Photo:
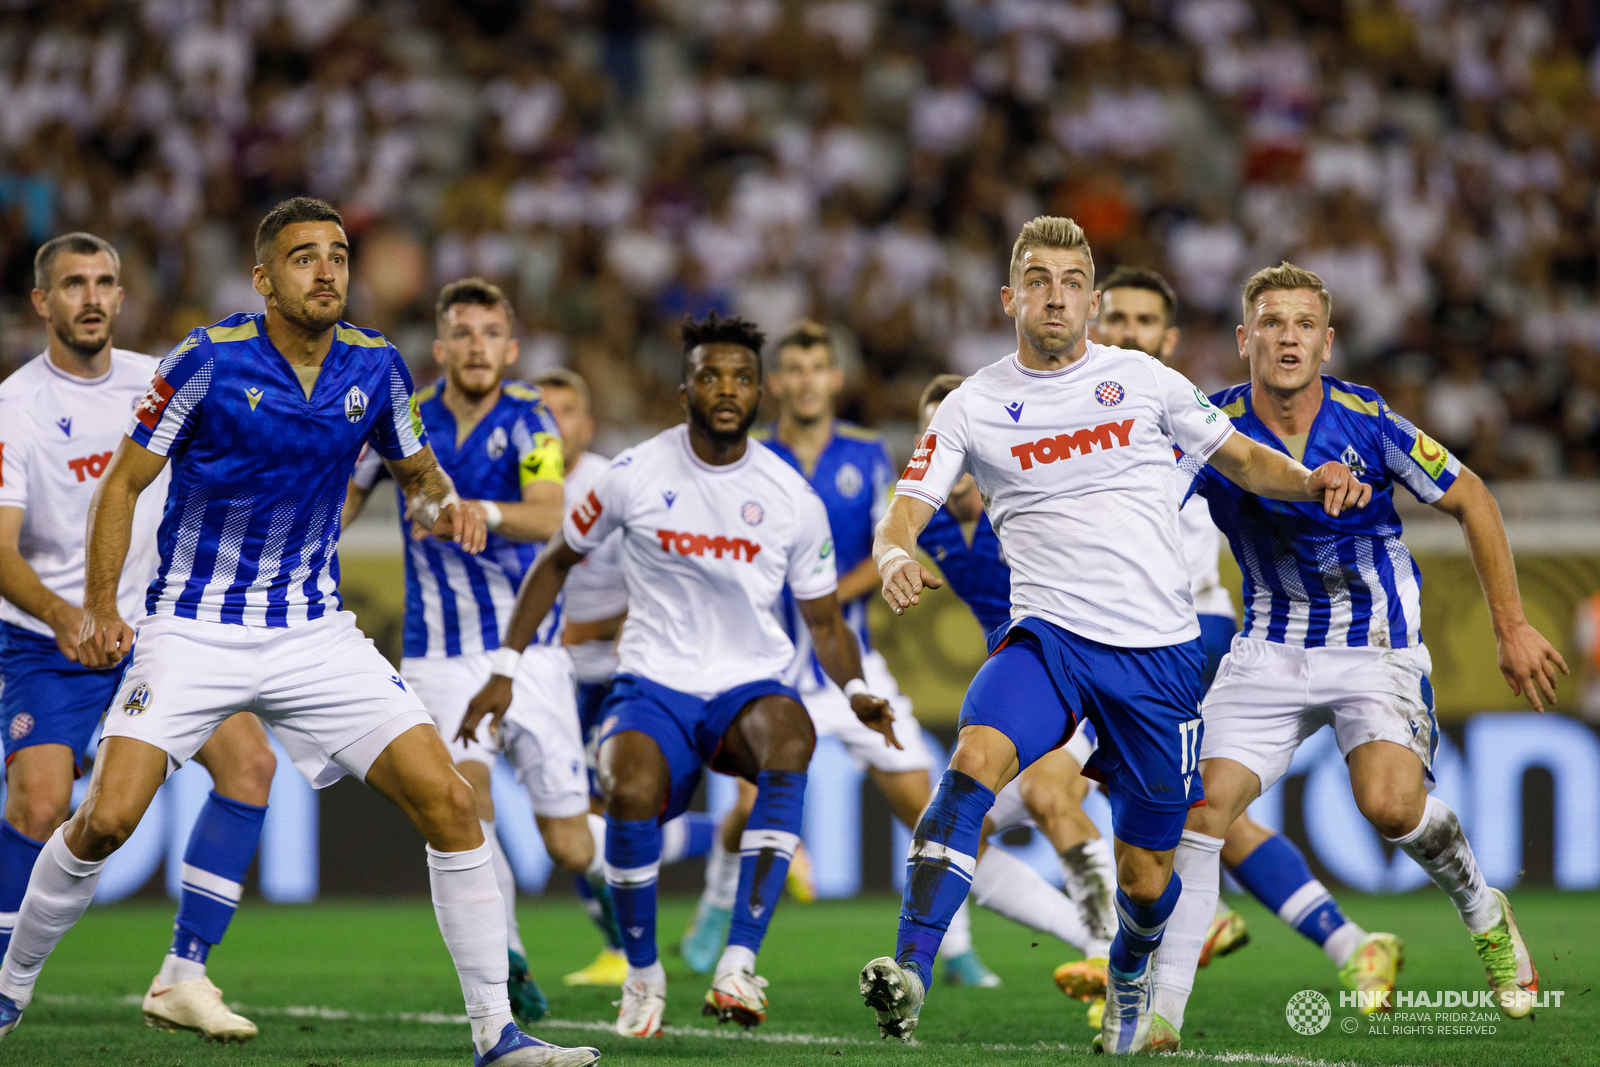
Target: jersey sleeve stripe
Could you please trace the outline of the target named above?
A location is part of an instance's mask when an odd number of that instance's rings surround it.
[[[209,388],[215,361],[208,359],[189,379],[182,387],[155,401],[153,413],[149,409],[152,397],[158,397],[172,388],[163,378],[158,377],[140,407],[136,421],[146,427],[146,433],[129,435],[154,454],[162,456],[168,455],[174,441]],[[154,421],[145,421],[148,416]]]
[[[1206,461],[1236,430],[1230,421],[1225,421],[1222,430],[1216,438],[1195,455],[1202,462]]]
[[[405,382],[397,368],[391,366],[390,377],[391,416],[394,424],[396,442],[400,449],[400,458],[407,458],[421,451],[423,446],[420,434],[420,419],[414,425],[410,409],[410,396]]]
[[[936,509],[943,506],[944,500],[915,487],[902,483],[895,488],[895,493],[910,495],[931,505]]]

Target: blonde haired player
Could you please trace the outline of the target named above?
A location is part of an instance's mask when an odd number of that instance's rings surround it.
[[[1248,803],[1283,776],[1301,739],[1330,724],[1347,763],[1356,806],[1379,833],[1424,869],[1455,904],[1507,1017],[1524,1017],[1530,1006],[1514,994],[1537,989],[1537,973],[1506,895],[1487,886],[1455,813],[1429,791],[1438,729],[1434,714],[1430,656],[1421,638],[1420,573],[1403,542],[1392,495],[1399,486],[1460,522],[1495,625],[1500,668],[1511,686],[1537,710],[1554,701],[1561,656],[1523,615],[1512,558],[1498,506],[1478,477],[1369,389],[1320,373],[1332,354],[1331,295],[1317,275],[1285,262],[1254,274],[1244,286],[1238,354],[1249,363],[1251,381],[1216,393],[1209,401],[1244,435],[1281,455],[1315,461],[1338,457],[1372,493],[1368,508],[1334,517],[1304,505],[1273,502],[1197,467],[1196,490],[1204,494],[1244,573],[1245,623],[1202,706],[1206,729],[1199,752],[1208,805],[1190,811],[1173,864],[1185,884],[1157,960],[1153,1008],[1141,1015],[1153,1047],[1176,1048],[1196,964],[1215,906],[1222,835]]]

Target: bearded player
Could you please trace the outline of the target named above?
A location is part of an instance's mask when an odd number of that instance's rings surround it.
[[[1282,778],[1301,739],[1330,724],[1345,758],[1357,807],[1384,839],[1417,862],[1452,900],[1471,938],[1504,1015],[1527,1016],[1538,976],[1507,897],[1486,883],[1455,813],[1429,790],[1437,736],[1429,655],[1420,635],[1420,573],[1403,542],[1392,495],[1398,485],[1460,522],[1497,637],[1499,665],[1511,688],[1538,710],[1553,702],[1562,657],[1523,615],[1513,562],[1498,506],[1478,477],[1384,402],[1376,392],[1320,373],[1332,354],[1331,297],[1318,275],[1286,263],[1258,272],[1243,287],[1243,322],[1237,329],[1240,358],[1249,362],[1251,381],[1217,393],[1212,400],[1238,431],[1282,455],[1313,462],[1339,456],[1372,491],[1371,507],[1334,517],[1302,504],[1270,502],[1201,468],[1196,480],[1243,570],[1246,621],[1204,702],[1206,732],[1199,749],[1208,805],[1191,811],[1174,863],[1185,885],[1158,962],[1151,1030],[1163,1030],[1161,1047],[1176,1048],[1198,956],[1215,907],[1223,834],[1251,800]]]
[[[1149,953],[1156,948],[1181,887],[1170,866],[1188,807],[1203,798],[1195,767],[1202,730],[1198,709],[1203,653],[1179,537],[1174,442],[1196,463],[1210,462],[1257,492],[1275,498],[1321,502],[1331,515],[1364,503],[1366,489],[1337,461],[1313,471],[1238,434],[1184,377],[1145,355],[1089,342],[1085,325],[1097,310],[1092,258],[1082,230],[1069,219],[1042,217],[1024,225],[1015,244],[1002,304],[1017,321],[1018,352],[972,376],[941,404],[902,478],[873,548],[886,600],[897,614],[915,606],[922,588],[940,581],[913,558],[917,538],[965,472],[974,475],[1011,570],[1011,622],[968,689],[951,764],[912,839],[895,956],[873,959],[862,970],[858,985],[883,1034],[909,1038],[922,1005],[939,940],[970,886],[983,820],[1001,788],[1045,753],[1065,742],[1085,716],[1093,723],[1099,744],[1086,769],[1106,782],[1116,840],[1119,930],[1110,948],[1101,1042],[1107,1051],[1132,1051],[1148,1045]]]
[[[162,361],[89,505],[80,663],[106,669],[130,658],[106,723],[87,796],[72,818],[51,836],[35,865],[0,974],[0,1037],[18,1025],[48,954],[88,907],[107,858],[131,836],[170,770],[192,757],[230,715],[249,709],[270,725],[307,781],[320,788],[352,773],[399,806],[425,837],[434,912],[462,984],[476,1067],[493,1064],[583,1065],[599,1058],[595,1049],[561,1049],[526,1036],[512,1019],[508,997],[505,914],[470,787],[455,770],[426,709],[360,631],[338,597],[337,542],[347,479],[367,441],[386,458],[418,526],[476,552],[486,533],[477,511],[464,507],[410,415],[410,378],[400,354],[380,336],[341,322],[349,281],[349,243],[339,213],[322,201],[294,197],[271,210],[257,229],[254,286],[265,302],[264,314],[239,314],[192,333]],[[121,618],[117,596],[139,496],[171,461],[171,486],[158,538],[160,561],[137,633]]]
[[[1325,887],[1314,877],[1301,851],[1285,836],[1241,814],[1228,829],[1220,859],[1240,883],[1269,910],[1323,950],[1337,969],[1342,982],[1354,991],[1392,991],[1403,957],[1403,945],[1393,933],[1368,933],[1346,917]],[[1170,364],[1179,343],[1175,295],[1161,274],[1145,269],[1120,267],[1102,283],[1100,311],[1093,331],[1097,342],[1139,351]],[[1237,630],[1231,599],[1220,583],[1218,562],[1221,538],[1203,496],[1191,496],[1180,510],[1179,525],[1206,656],[1204,683],[1209,688]],[[1218,898],[1218,908],[1201,949],[1199,966],[1242,947],[1249,939],[1243,918]]]
[[[761,398],[761,333],[752,323],[712,316],[683,326],[683,381],[679,393],[689,421],[621,454],[567,518],[525,579],[500,656],[513,662],[554,603],[570,571],[617,530],[630,601],[615,683],[601,710],[599,773],[606,804],[606,868],[629,965],[615,1031],[625,1037],[659,1034],[667,985],[656,947],[656,886],[664,823],[685,811],[706,766],[755,781],[759,794],[741,839],[741,874],[731,931],[704,1002],[703,1013],[751,1027],[766,1019],[765,981],[754,974],[755,957],[778,900],[801,827],[803,793],[815,736],[799,695],[779,679],[794,652],[771,610],[786,584],[793,591],[827,674],[850,696],[854,712],[894,744],[888,702],[865,692],[857,643],[838,608],[832,541],[823,504],[794,470],[748,434]],[[498,721],[511,702],[510,679],[498,673],[473,701],[462,732],[468,736],[486,714]]]
[[[592,811],[603,812],[603,800],[594,759],[598,745],[599,710],[610,693],[617,668],[616,641],[627,611],[627,586],[621,570],[620,534],[613,534],[600,548],[586,556],[569,575],[562,592],[564,623],[560,642],[572,658],[577,681],[577,708],[588,771]],[[612,461],[589,450],[595,431],[590,392],[584,378],[568,368],[553,368],[535,381],[562,434],[566,475],[564,494],[567,509],[577,506]],[[589,965],[562,977],[566,985],[621,986],[626,979],[627,962],[603,871],[598,880],[591,875],[574,875],[573,884],[605,943]],[[662,825],[662,864],[707,856],[716,832],[716,821],[704,812],[688,811]],[[603,859],[604,819],[598,814],[588,816],[600,843],[598,854]]]
[[[406,605],[401,676],[428,710],[445,741],[454,739],[470,697],[486,681],[520,581],[541,545],[558,527],[563,514],[563,450],[554,420],[534,388],[503,378],[518,356],[513,310],[501,289],[481,278],[466,278],[445,285],[436,301],[434,356],[444,376],[412,397],[412,416],[427,433],[440,466],[489,530],[485,550],[478,554],[432,537],[401,515],[400,528],[406,563]],[[516,880],[496,834],[490,771],[502,751],[527,791],[546,851],[564,869],[601,878],[588,821],[588,792],[572,688],[572,660],[560,646],[561,614],[557,611],[518,665],[516,707],[495,746],[480,741],[451,745],[456,769],[473,787],[479,817],[506,910],[509,956],[508,991],[516,1018],[529,1023],[543,1016],[548,1004],[531,976],[515,910]],[[386,470],[381,454],[369,447],[358,462],[347,491],[341,526],[351,523]]]
[[[48,328],[48,349],[0,384],[0,690],[0,723],[4,724],[7,790],[4,821],[0,823],[0,953],[8,944],[32,869],[46,841],[67,818],[71,793],[91,739],[120,682],[120,671],[91,669],[80,662],[78,647],[84,589],[85,521],[91,498],[106,471],[130,412],[148,387],[158,360],[111,345],[122,298],[117,250],[97,235],[74,233],[51,239],[36,253],[33,304]],[[160,1028],[193,1030],[212,1040],[248,1040],[258,1032],[253,1022],[229,1010],[205,973],[209,950],[221,941],[240,899],[242,883],[259,839],[276,762],[259,721],[247,713],[226,720],[194,756],[215,783],[195,822],[184,857],[179,908],[171,947],[142,1002],[147,1024]],[[132,522],[128,558],[117,585],[117,603],[125,618],[136,620],[144,614],[144,593],[156,567],[156,529],[168,488],[163,475],[139,499]]]
[[[887,799],[894,817],[912,827],[930,799],[933,759],[909,700],[901,692],[881,653],[872,648],[867,615],[867,600],[878,584],[871,558],[872,530],[884,513],[895,471],[885,443],[877,434],[835,417],[835,401],[844,388],[844,371],[837,358],[831,333],[819,323],[803,322],[792,328],[776,346],[777,421],[755,436],[807,480],[826,507],[840,575],[837,595],[843,613],[860,643],[863,672],[871,692],[890,701],[898,746],[885,746],[880,735],[857,719],[842,691],[830,679],[809,645],[805,623],[792,596],[785,594],[780,614],[796,647],[795,683],[819,736],[836,736]],[[731,915],[738,874],[738,855],[727,843],[737,842],[756,796],[749,783],[741,783],[738,802],[727,814],[707,868],[706,883],[693,925],[679,944],[684,959],[697,973],[709,970],[721,950]],[[947,984],[986,987],[1000,986],[1000,979],[985,967],[972,946],[970,914],[965,906],[957,912],[943,946]],[[1055,893],[1032,869],[1018,863],[1026,873],[1008,869],[1028,889],[1053,897]],[[994,864],[997,873],[1012,857],[1003,854]]]

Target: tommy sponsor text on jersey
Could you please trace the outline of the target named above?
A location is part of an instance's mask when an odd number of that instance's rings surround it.
[[[751,439],[741,460],[724,466],[707,465],[691,452],[687,426],[676,426],[621,454],[571,507],[564,524],[564,540],[579,552],[593,552],[618,530],[621,567],[627,589],[629,617],[618,648],[620,670],[705,699],[746,683],[780,676],[793,654],[793,646],[771,610],[786,582],[802,601],[825,596],[837,587],[833,546],[824,505],[803,478],[761,443]]]
[[[42,353],[0,383],[0,506],[25,509],[18,548],[46,588],[70,603],[81,607],[84,583],[86,520],[89,503],[120,441],[131,413],[150,385],[158,363],[154,357],[113,348],[109,372],[91,380],[66,373]],[[129,549],[118,591],[118,612],[130,623],[145,615],[144,595],[157,566],[156,534],[170,479],[165,471],[141,496],[136,507]],[[0,602],[0,620],[43,635],[52,635],[51,627],[8,602]]]
[[[1141,353],[1089,342],[1084,356],[1062,371],[1046,373],[1025,369],[1014,354],[973,374],[941,404],[896,489],[938,508],[963,473],[973,473],[1012,574],[1012,617],[1040,617],[1090,640],[1121,647],[1157,647],[1198,637],[1188,565],[1180,542],[1174,442],[1189,456],[1204,461],[1235,431],[1229,421],[1184,376]]]

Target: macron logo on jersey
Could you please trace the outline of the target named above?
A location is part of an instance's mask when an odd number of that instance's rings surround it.
[[[163,377],[157,375],[149,388],[136,406],[137,416],[140,422],[149,430],[155,430],[175,390]]]
[[[701,557],[708,551],[712,551],[717,559],[722,559],[725,552],[733,559],[751,563],[761,549],[760,545],[743,538],[732,538],[659,529],[657,533],[664,552]]]
[[[602,507],[592,489],[586,496],[575,505],[571,513],[571,517],[575,527],[581,535],[587,536],[602,512]]]
[[[1052,463],[1060,459],[1071,458],[1074,452],[1083,455],[1090,453],[1097,444],[1100,451],[1129,446],[1131,428],[1135,420],[1131,418],[1119,422],[1102,424],[1093,428],[1064,433],[1017,445],[1010,452],[1018,458],[1023,471],[1031,470],[1036,459],[1041,464]]]
[[[922,481],[928,469],[937,443],[936,433],[928,432],[920,439],[916,446],[912,457],[903,476],[907,480]]]
[[[97,479],[102,476],[113,456],[113,451],[107,451],[103,453],[68,461],[67,466],[76,474],[78,483],[84,482],[89,478]]]

